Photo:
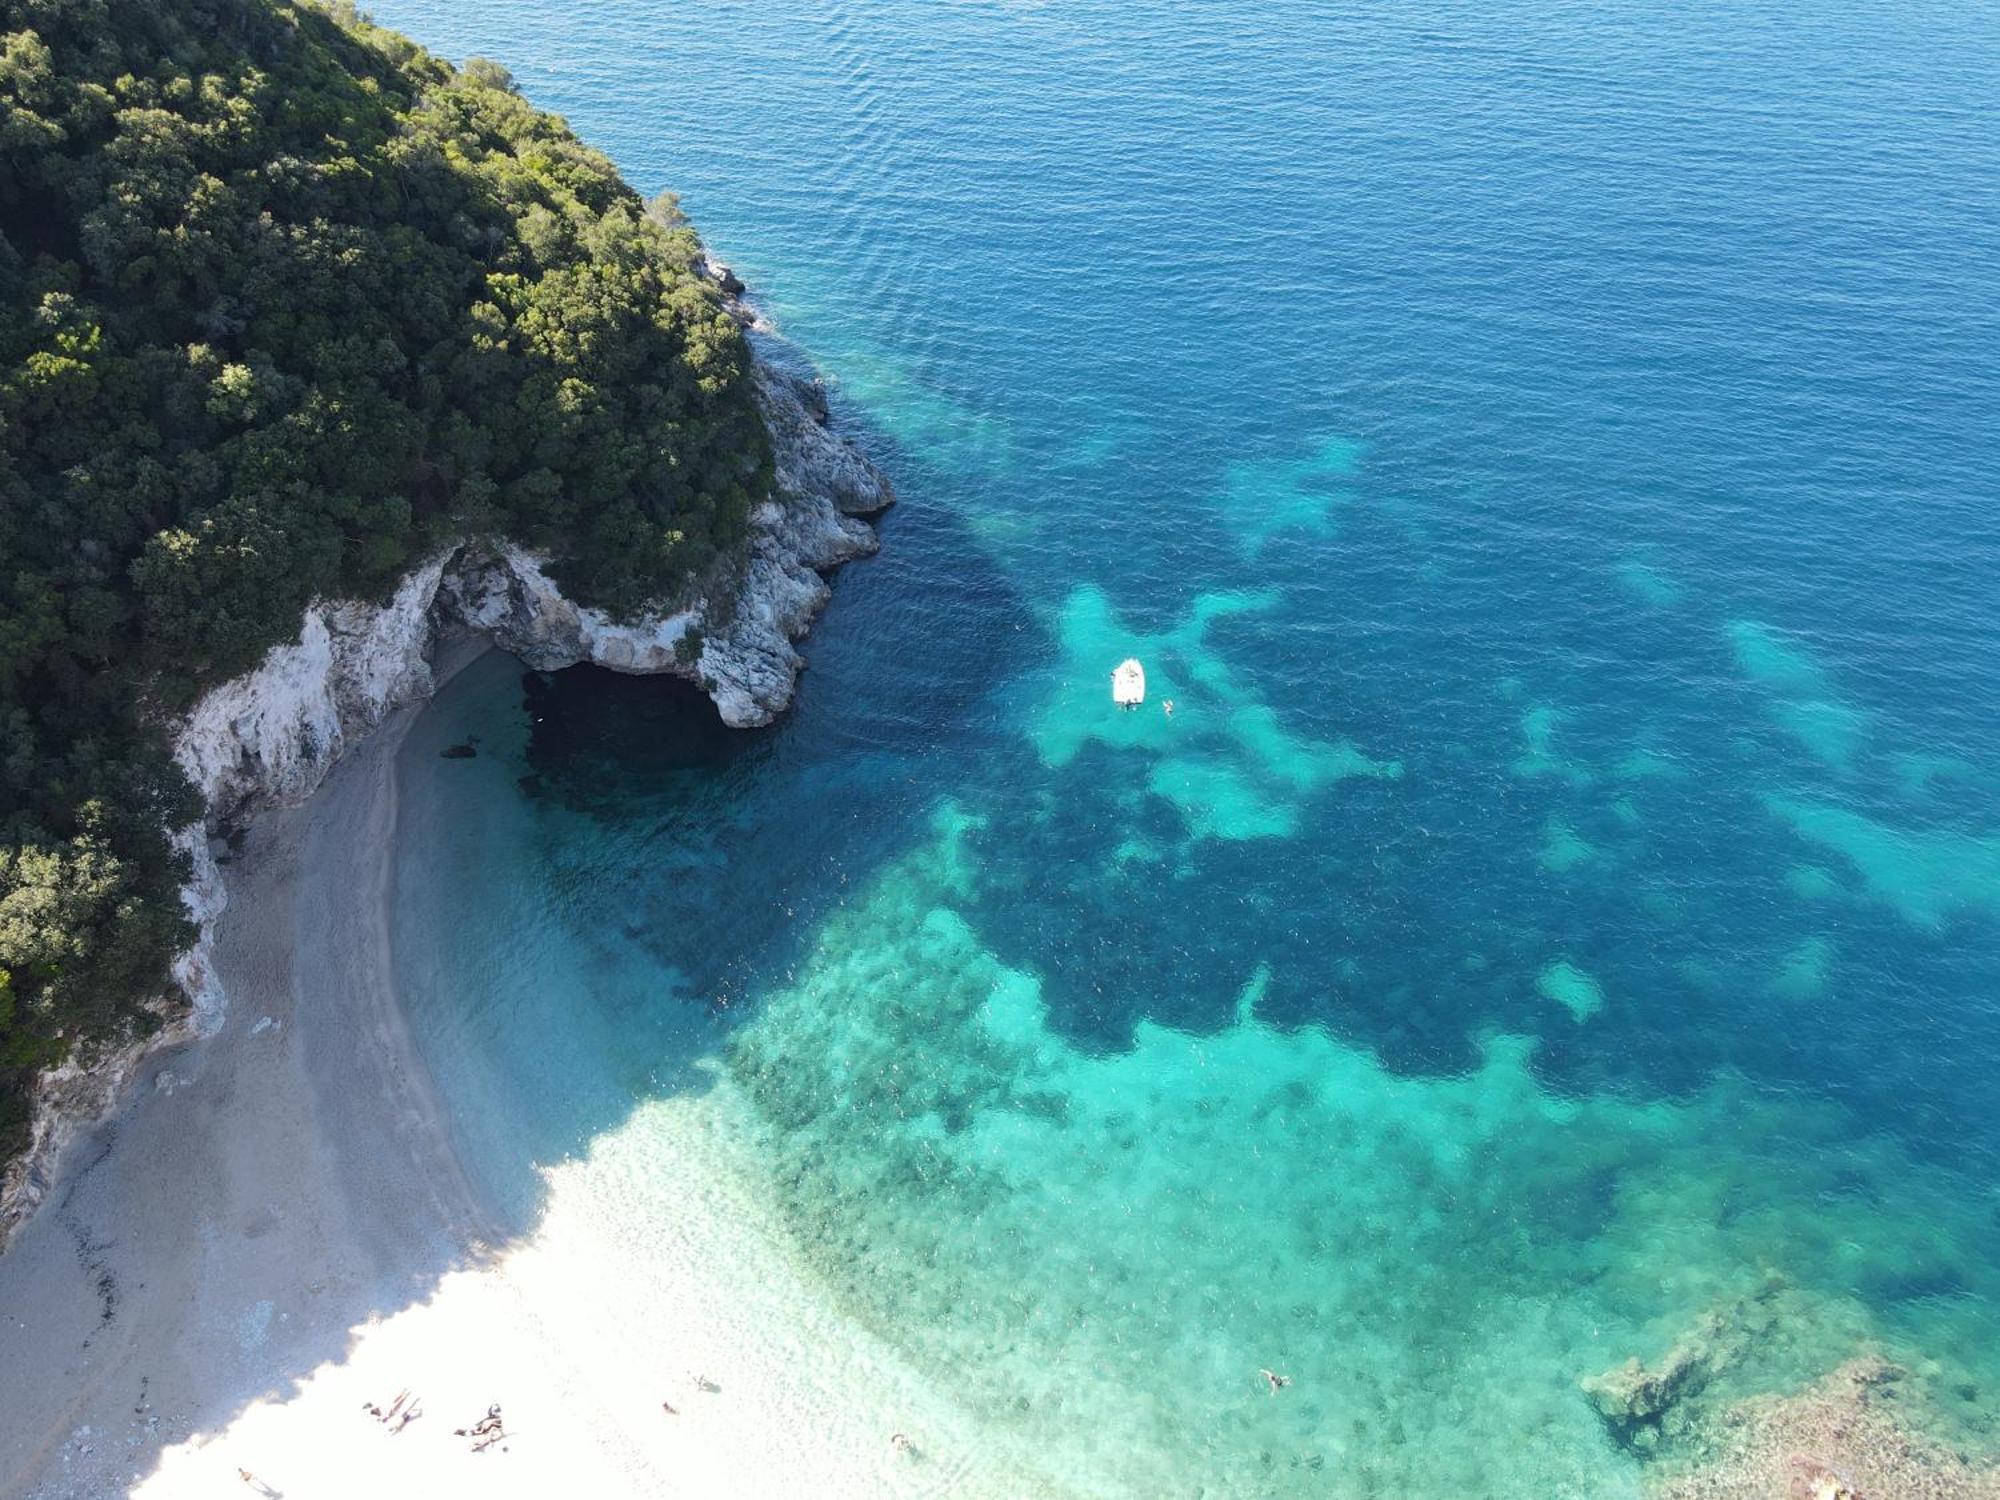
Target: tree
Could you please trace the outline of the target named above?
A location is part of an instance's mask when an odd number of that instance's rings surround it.
[[[187,934],[165,831],[196,811],[165,745],[172,714],[291,637],[313,596],[383,597],[420,552],[468,534],[503,534],[547,551],[566,589],[617,614],[656,604],[737,545],[772,473],[741,332],[693,266],[700,246],[669,194],[645,206],[603,157],[523,99],[504,67],[476,58],[457,71],[354,11],[287,0],[0,0],[0,975],[0,1155],[17,1145],[32,1070],[74,1047],[143,1023]]]

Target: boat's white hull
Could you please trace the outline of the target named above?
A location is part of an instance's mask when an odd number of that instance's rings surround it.
[[[1114,702],[1123,708],[1135,708],[1144,702],[1146,689],[1144,669],[1137,659],[1128,659],[1117,667],[1112,674],[1112,694]]]

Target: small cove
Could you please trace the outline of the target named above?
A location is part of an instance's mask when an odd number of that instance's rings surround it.
[[[406,741],[396,957],[415,1026],[474,1167],[525,1227],[553,1167],[671,1224],[672,1184],[646,1180],[651,1130],[716,1133],[825,1308],[950,1390],[964,1415],[936,1462],[986,1457],[1059,1493],[1622,1495],[1641,1482],[1575,1384],[1633,1353],[1654,1359],[1709,1308],[1737,1309],[1763,1330],[1723,1392],[1795,1385],[1871,1341],[1910,1361],[1954,1434],[1991,1441],[1997,1334],[2000,994],[2000,626],[1990,596],[1993,378],[1969,353],[2000,326],[1991,144],[1963,130],[1986,37],[1834,6],[1809,57],[1755,16],[1694,18],[1647,6],[1599,25],[1558,4],[1436,21],[1285,6],[1256,28],[1158,6],[764,7],[730,17],[635,4],[556,25],[525,6],[397,0],[379,14],[448,53],[492,53],[647,190],[669,183],[871,435],[904,492],[878,557],[842,572],[794,712],[770,730],[730,736],[681,688],[583,671],[538,679],[491,655],[450,684]],[[1114,713],[1107,672],[1135,653],[1176,715]],[[1917,205],[1917,161],[1961,190]]]

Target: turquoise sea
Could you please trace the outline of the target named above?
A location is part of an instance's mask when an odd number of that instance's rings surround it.
[[[685,686],[484,659],[446,691],[407,744],[397,947],[419,1037],[478,1171],[529,1230],[550,1164],[588,1160],[651,1099],[711,1112],[830,1306],[949,1393],[994,1451],[1059,1495],[1636,1496],[1649,1461],[1613,1440],[1576,1383],[1718,1314],[1746,1331],[1705,1400],[1794,1388],[1870,1344],[1910,1364],[1938,1429],[1973,1447],[2000,1441],[2000,133],[1991,128],[2000,21],[1989,8],[1871,0],[1779,5],[1112,0],[376,1],[376,16],[449,56],[493,55],[649,193],[669,185],[900,486],[880,556],[841,575],[794,712],[771,731],[729,733]],[[1127,654],[1145,660],[1153,699],[1120,715],[1107,674]]]

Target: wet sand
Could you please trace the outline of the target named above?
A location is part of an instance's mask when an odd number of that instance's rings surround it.
[[[0,1490],[10,1494],[212,1493],[247,1470],[284,1494],[351,1493],[385,1481],[393,1493],[448,1479],[442,1466],[464,1447],[438,1441],[479,1416],[502,1387],[521,1401],[570,1399],[558,1353],[539,1333],[486,1250],[488,1222],[453,1154],[422,1064],[412,1051],[388,976],[385,897],[395,825],[395,751],[410,717],[407,710],[340,765],[309,805],[257,818],[227,876],[232,902],[220,921],[219,959],[231,1005],[219,1034],[154,1061],[119,1115],[74,1147],[57,1188],[0,1262]],[[630,1474],[636,1459],[602,1436],[522,1451],[515,1467],[544,1481]],[[365,1401],[388,1405],[405,1384],[425,1395],[424,1416],[394,1437],[361,1411]]]

